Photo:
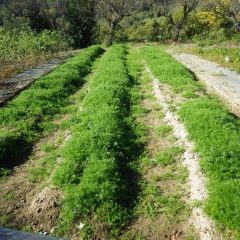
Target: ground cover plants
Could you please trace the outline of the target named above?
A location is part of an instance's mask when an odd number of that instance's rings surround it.
[[[49,231],[54,228],[53,235],[63,236],[67,239],[81,238],[86,239],[157,239],[162,235],[170,239],[181,237],[188,239],[198,239],[198,228],[194,231],[188,222],[195,209],[203,208],[208,215],[217,222],[224,235],[229,230],[229,236],[239,239],[239,168],[240,123],[216,97],[207,94],[204,87],[198,82],[192,73],[166,53],[161,46],[150,45],[146,46],[134,46],[114,45],[106,50],[102,56],[97,59],[104,51],[100,46],[90,47],[68,61],[50,74],[37,80],[33,85],[0,109],[0,161],[3,189],[11,182],[11,178],[21,174],[21,168],[14,168],[17,174],[12,174],[8,171],[28,158],[21,176],[28,181],[24,186],[25,192],[18,191],[14,196],[14,184],[3,194],[4,202],[0,207],[3,212],[0,223],[10,227],[18,227],[24,230],[38,231],[42,224]],[[187,180],[188,173],[184,165],[189,151],[176,132],[175,124],[169,120],[170,112],[184,123],[191,139],[194,143],[201,160],[201,167],[207,180],[208,197],[206,201],[192,201],[191,192]],[[22,213],[21,207],[9,213],[16,203],[18,196],[28,195],[29,184],[37,186],[34,194],[38,197],[50,190],[56,193],[56,207],[53,218],[47,226],[43,224],[49,221],[48,216],[41,221],[41,211],[32,217]],[[158,96],[156,81],[155,76],[160,82],[160,93]],[[36,199],[34,195],[26,207],[21,205],[25,210]],[[19,217],[17,221],[12,221],[14,214]],[[160,101],[162,93],[166,96],[165,100]],[[14,203],[12,207],[8,208],[8,203]],[[30,154],[32,145],[35,150]]]
[[[136,124],[136,130],[139,134],[138,135],[144,144],[143,151],[136,161],[131,165],[138,173],[138,182],[140,190],[136,200],[136,203],[133,209],[133,216],[128,226],[123,232],[119,239],[125,240],[130,239],[158,239],[162,237],[169,239],[174,239],[182,235],[187,239],[193,239],[194,233],[191,229],[185,226],[189,216],[189,209],[187,204],[184,199],[186,194],[185,186],[187,173],[180,160],[182,150],[177,145],[176,140],[173,136],[171,131],[166,131],[159,137],[158,130],[159,126],[169,129],[164,120],[163,121],[164,114],[161,110],[161,106],[157,101],[152,91],[152,82],[148,74],[144,69],[144,65],[141,57],[139,48],[132,47],[129,51],[127,64],[131,78],[135,79],[137,84],[135,88],[135,95],[137,99],[132,107],[132,111]],[[161,161],[158,160],[161,155]]]
[[[180,115],[187,128],[190,138],[196,143],[196,151],[200,154],[201,160],[201,166],[207,177],[207,186],[209,194],[205,207],[205,211],[214,219],[225,227],[235,231],[235,238],[239,237],[239,231],[240,227],[239,222],[240,215],[238,207],[240,203],[239,194],[239,158],[240,154],[239,149],[239,144],[240,140],[239,133],[240,129],[239,120],[232,115],[215,97],[205,95],[204,96],[196,94],[194,98],[186,99],[178,106]],[[143,50],[143,55],[152,70],[161,83],[166,83],[171,86],[174,90],[178,92],[178,87],[184,84],[186,89],[201,90],[201,86],[196,83],[195,79],[185,68],[166,53],[163,52],[157,56],[146,54],[148,47]],[[152,52],[163,51],[154,47],[150,47]],[[181,83],[177,80],[180,79],[188,79]],[[164,70],[160,69],[164,66]]]
[[[0,111],[1,126],[0,135],[0,167],[11,167],[20,163],[21,158],[24,158],[24,154],[31,148],[31,143],[37,139],[39,135],[44,129],[44,125],[48,119],[52,117],[59,112],[60,108],[68,102],[68,96],[81,86],[84,82],[84,78],[89,71],[92,64],[96,57],[100,55],[103,51],[100,46],[92,46],[84,51],[79,55],[71,59],[48,75],[39,79],[28,89],[24,91],[17,97],[11,101],[4,107]]]
[[[128,75],[125,63],[125,58],[127,53],[125,47],[121,45],[115,45],[109,49],[107,53],[101,58],[91,78],[88,93],[84,99],[81,109],[76,116],[79,122],[74,128],[72,137],[68,144],[64,147],[62,156],[63,160],[56,172],[53,182],[58,186],[64,189],[65,196],[63,204],[64,206],[60,218],[59,232],[66,234],[74,225],[74,223],[82,222],[86,225],[81,234],[88,239],[95,236],[102,238],[107,236],[110,238],[118,235],[121,228],[125,226],[129,219],[130,215],[128,209],[131,205],[131,197],[133,194],[133,190],[128,188],[129,177],[130,171],[127,166],[129,161],[134,157],[135,139],[128,116],[130,109],[130,95],[131,81]]]

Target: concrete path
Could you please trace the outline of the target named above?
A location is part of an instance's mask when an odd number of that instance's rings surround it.
[[[240,75],[236,72],[226,69],[213,62],[206,60],[194,55],[188,54],[177,53],[172,50],[167,50],[174,58],[182,63],[196,75],[198,79],[206,85],[208,89],[212,91],[216,94],[228,104],[234,114],[240,115]]]
[[[5,104],[8,100],[12,99],[15,96],[20,92],[25,89],[37,79],[55,69],[59,64],[63,63],[66,59],[75,55],[80,52],[78,49],[77,51],[73,51],[67,52],[61,56],[61,59],[55,59],[50,61],[45,64],[42,64],[36,67],[30,69],[22,73],[16,75],[10,78],[0,81],[0,106]]]

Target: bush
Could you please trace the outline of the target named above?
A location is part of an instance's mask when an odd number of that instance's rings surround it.
[[[45,30],[38,34],[30,29],[21,30],[13,29],[12,31],[8,31],[0,28],[0,64],[4,64],[8,63],[13,64],[21,63],[24,59],[31,58],[37,58],[42,57],[46,58],[47,56],[57,52],[64,51],[70,48],[72,42],[71,39],[59,31],[53,31]]]
[[[136,23],[131,27],[127,29],[126,30],[128,37],[130,41],[140,42],[145,41],[158,41],[163,43],[170,39],[171,39],[171,29],[170,25],[165,17],[159,17],[161,18],[151,19],[147,19],[140,21]]]

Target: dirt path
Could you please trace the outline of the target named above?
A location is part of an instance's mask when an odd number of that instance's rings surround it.
[[[1,201],[0,210],[0,225],[7,227],[36,232],[44,232],[53,233],[55,224],[59,214],[59,204],[61,204],[61,192],[55,188],[50,184],[48,176],[42,177],[45,175],[50,174],[51,170],[42,171],[46,168],[52,168],[58,164],[54,160],[53,164],[49,164],[50,160],[46,161],[50,156],[49,151],[50,147],[56,147],[64,143],[64,142],[68,137],[68,133],[62,133],[58,130],[36,143],[32,154],[27,162],[21,166],[15,168],[12,175],[0,181],[0,197]]]
[[[37,79],[55,69],[59,64],[63,63],[66,59],[71,57],[79,53],[79,50],[75,51],[71,51],[64,53],[60,56],[59,55],[59,59],[54,59],[46,63],[32,68],[14,76],[10,78],[1,81],[0,84],[0,105],[4,104],[15,96],[20,92],[25,89]]]
[[[225,101],[230,107],[233,112],[238,115],[240,114],[240,74],[230,70],[224,68],[215,63],[190,54],[186,54],[178,53],[172,49],[168,49],[168,51],[174,58],[182,63],[196,75],[199,79],[201,81],[205,84],[210,91],[212,91]]]
[[[173,127],[173,132],[174,136],[178,139],[178,144],[185,150],[182,157],[184,166],[188,169],[189,175],[190,199],[190,203],[192,206],[194,202],[204,201],[207,197],[207,193],[205,187],[205,180],[203,175],[200,169],[199,163],[199,159],[198,155],[194,151],[194,147],[193,143],[188,140],[187,133],[184,126],[178,119],[179,119],[176,113],[170,111],[168,95],[163,86],[159,82],[159,80],[155,78],[148,67],[146,67],[148,74],[151,76],[155,96],[157,99],[165,115],[164,119],[166,123]],[[206,240],[221,239],[221,237],[216,235],[216,232],[214,228],[214,225],[203,212],[202,208],[193,206],[192,211],[191,223],[193,224],[195,228],[198,232],[201,240]]]

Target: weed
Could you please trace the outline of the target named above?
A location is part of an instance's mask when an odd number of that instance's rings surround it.
[[[171,164],[175,162],[183,152],[184,150],[182,148],[178,147],[172,147],[168,149],[163,152],[158,153],[156,157],[157,162],[161,165],[164,166],[170,165]]]
[[[14,193],[10,192],[6,192],[8,193],[4,194],[3,198],[6,200],[11,200],[15,198],[15,197]]]
[[[7,226],[10,222],[10,221],[9,217],[5,215],[1,215],[0,218],[0,225],[3,226]]]
[[[157,135],[161,137],[165,137],[172,132],[173,129],[172,128],[170,125],[163,125],[161,126],[156,129],[157,133]]]
[[[0,169],[0,179],[3,178],[8,177],[6,176],[10,175],[11,171],[9,169],[1,168]]]

